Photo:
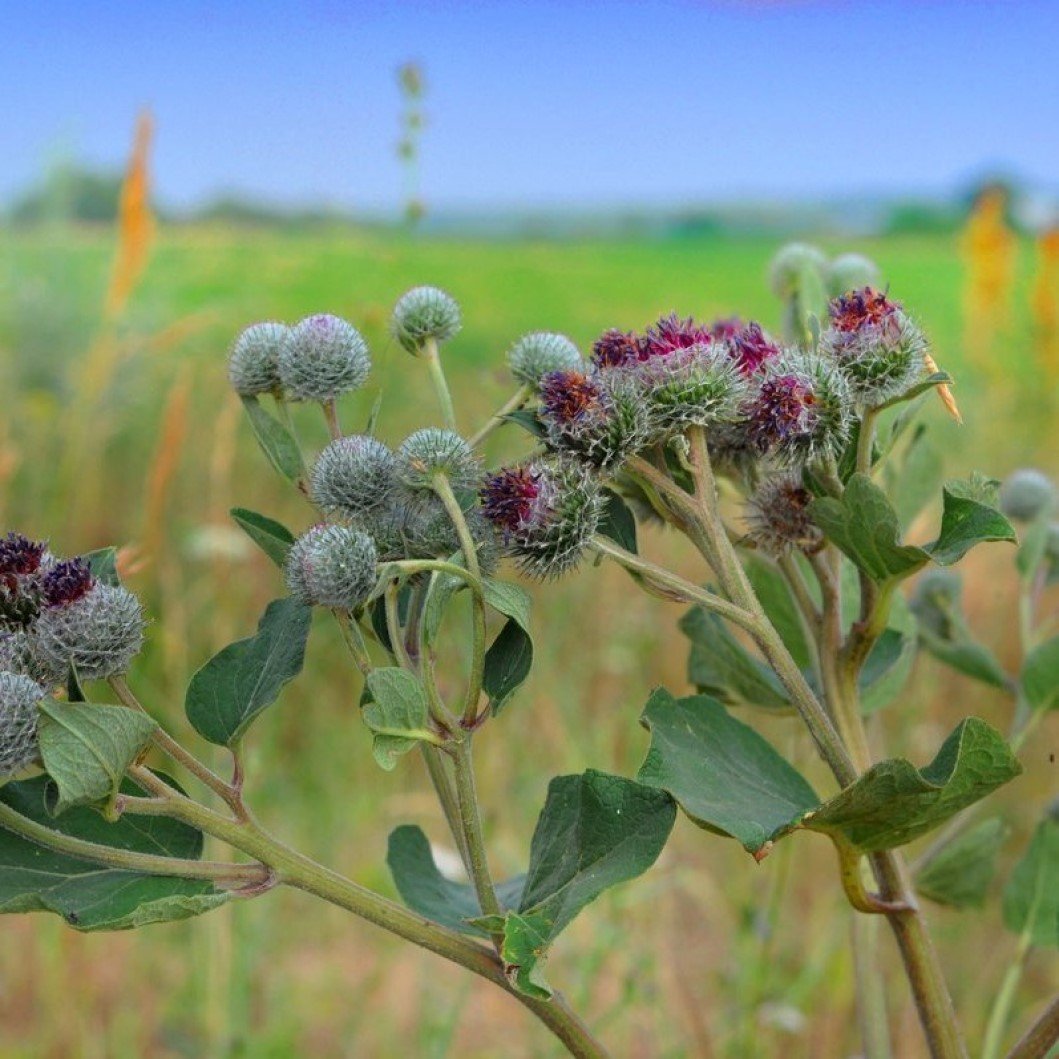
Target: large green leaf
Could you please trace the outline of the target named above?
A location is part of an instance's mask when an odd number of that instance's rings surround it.
[[[936,827],[962,809],[984,797],[1019,774],[1022,769],[1002,735],[980,719],[969,718],[960,723],[943,744],[933,761],[920,770],[905,759],[890,759],[877,763],[850,785],[803,819],[800,826],[828,834],[850,848],[866,853],[901,846]]]
[[[654,863],[665,844],[675,819],[675,805],[669,794],[615,775],[589,770],[583,774],[555,777],[549,785],[547,798],[532,838],[529,867],[519,913],[548,924],[547,939],[554,938],[586,905],[610,887],[640,875]]]
[[[499,613],[516,621],[524,630],[529,631],[531,601],[529,595],[522,587],[514,583],[491,578],[483,578],[483,596],[486,603]]]
[[[403,825],[391,832],[388,842],[387,863],[397,889],[406,905],[417,913],[453,929],[478,935],[488,933],[480,927],[468,922],[483,915],[473,885],[453,881],[443,876],[436,865],[428,839],[419,826]],[[526,876],[520,875],[496,886],[497,899],[505,911],[518,908]]]
[[[248,509],[238,507],[231,509],[230,514],[234,520],[260,549],[282,570],[285,566],[290,549],[295,539],[292,533],[278,521]]]
[[[968,480],[951,480],[944,485],[942,522],[938,539],[925,548],[935,563],[946,566],[956,563],[975,545],[986,542],[1017,542],[1017,533],[996,505],[997,482],[974,473]]]
[[[1059,635],[1034,647],[1025,659],[1020,676],[1020,682],[1023,694],[1030,706],[1036,709],[1053,709],[1059,706]]]
[[[1059,821],[1047,817],[1037,826],[1027,851],[1016,866],[1005,889],[1003,899],[1003,914],[1006,927],[1016,933],[1027,932],[1035,946],[1059,947]]]
[[[145,749],[157,725],[153,719],[137,711],[118,706],[58,701],[47,697],[40,705],[39,742],[44,767],[55,782],[57,791],[56,812],[62,812],[72,806],[98,804],[110,801],[117,792],[126,771]]]
[[[114,869],[52,851],[0,827],[0,913],[52,912],[63,917],[69,925],[83,931],[130,929],[152,923],[183,919],[205,912],[229,900],[231,894],[217,889],[207,880],[193,880]],[[5,785],[0,791],[0,802],[34,821],[63,834],[123,849],[192,860],[201,857],[203,838],[201,832],[168,817],[127,815],[110,824],[92,808],[73,808],[55,820],[48,814],[50,780],[45,776]],[[128,780],[121,789],[136,796],[145,793]]]
[[[753,706],[776,710],[789,710],[791,705],[783,687],[774,673],[766,664],[752,655],[735,637],[719,617],[696,606],[680,620],[680,629],[693,641],[688,663],[688,678],[695,687],[716,697],[731,706]]]
[[[303,474],[303,463],[298,443],[288,429],[268,412],[260,403],[256,397],[243,397],[242,401],[256,439],[259,445],[273,467],[288,480],[297,482]]]
[[[218,745],[231,746],[238,742],[253,719],[277,699],[284,686],[298,674],[302,667],[311,618],[310,608],[290,598],[270,602],[264,613],[254,636],[228,645],[203,666],[192,678],[186,695],[185,708],[191,724],[206,739]]]
[[[639,782],[668,791],[688,816],[699,826],[735,837],[750,853],[756,854],[806,812],[818,807],[819,798],[803,777],[765,740],[750,727],[733,718],[718,701],[703,695],[679,699],[659,688],[650,697],[640,720],[651,733],[651,746],[638,774]]]
[[[917,870],[914,883],[919,893],[940,904],[956,908],[981,907],[984,903],[995,873],[997,855],[1009,830],[1000,818],[991,818],[975,825],[945,844]]]
[[[373,670],[368,676],[366,690],[371,699],[362,710],[363,719],[374,735],[373,754],[379,766],[388,771],[394,768],[399,757],[413,749],[417,742],[434,739],[429,727],[429,710],[426,692],[419,680],[411,673],[399,667],[381,667]]]

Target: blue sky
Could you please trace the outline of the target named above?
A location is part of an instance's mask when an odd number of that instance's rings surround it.
[[[399,108],[394,69],[410,57],[425,64],[429,87],[422,179],[426,198],[436,206],[511,206],[663,204],[754,198],[804,198],[884,192],[945,192],[976,172],[999,167],[1059,190],[1059,4],[1054,0],[772,0],[555,2],[346,2],[54,0],[44,4],[6,0],[0,5],[1,201],[65,152],[104,166],[123,162],[137,108],[149,104],[156,116],[155,180],[163,201],[184,207],[227,188],[286,203],[322,201],[357,207],[397,207],[403,192],[394,152]]]

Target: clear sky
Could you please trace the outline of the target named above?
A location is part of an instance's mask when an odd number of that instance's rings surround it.
[[[946,191],[983,169],[1003,168],[1059,191],[1059,0],[640,0],[481,2],[198,0],[0,0],[0,200],[32,179],[57,155],[74,154],[100,166],[122,164],[138,107],[149,104],[156,116],[155,180],[161,199],[182,207],[229,188],[285,203],[321,201],[358,207],[396,207],[402,199],[401,173],[394,153],[399,112],[395,68],[413,58],[427,69],[429,125],[423,139],[423,188],[431,204],[509,206],[666,204],[727,199]]]

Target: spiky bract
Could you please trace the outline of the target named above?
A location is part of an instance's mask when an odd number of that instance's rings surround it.
[[[397,459],[391,450],[379,440],[367,435],[351,435],[336,439],[326,446],[320,454],[311,472],[310,490],[313,501],[324,509],[353,518],[363,517],[389,503],[396,479]]]
[[[420,286],[407,291],[395,304],[391,321],[391,333],[406,351],[417,355],[429,338],[440,344],[453,337],[461,329],[461,316],[458,303],[447,292],[431,286]]]
[[[27,676],[0,670],[0,781],[20,772],[36,762],[39,757],[37,730],[39,705],[45,696],[45,690]]]
[[[278,353],[278,371],[285,393],[293,400],[330,401],[363,385],[369,375],[371,362],[367,344],[360,332],[345,320],[329,314],[317,314],[304,319],[290,329]]]
[[[311,528],[295,541],[288,556],[286,568],[286,583],[292,596],[307,605],[318,605],[345,610],[354,610],[366,600],[377,582],[377,550],[373,539],[361,529],[338,525],[319,525]]]
[[[508,351],[508,362],[513,375],[519,382],[536,388],[542,376],[551,372],[563,370],[581,370],[585,365],[576,345],[563,334],[545,332],[535,332],[522,336]]]
[[[445,477],[453,489],[477,489],[480,477],[480,464],[469,444],[453,431],[439,428],[424,428],[413,433],[402,443],[397,452],[397,475],[401,482],[410,489],[425,490],[433,489],[435,480],[439,475]]]
[[[254,324],[244,330],[235,341],[230,352],[228,362],[228,378],[233,388],[239,395],[248,397],[276,391],[280,388],[279,353],[289,336],[290,328],[282,323],[268,321]]]

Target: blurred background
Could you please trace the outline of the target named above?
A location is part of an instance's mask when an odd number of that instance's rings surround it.
[[[302,528],[312,516],[259,456],[224,377],[226,348],[245,324],[329,310],[349,317],[372,343],[373,383],[341,408],[347,429],[360,428],[381,395],[381,435],[391,443],[437,416],[428,379],[386,333],[390,306],[412,284],[438,284],[461,301],[466,328],[444,353],[461,423],[470,431],[511,392],[503,351],[527,329],[565,331],[585,349],[604,327],[641,328],[665,311],[780,321],[765,279],[769,257],[792,237],[869,255],[931,336],[939,365],[954,374],[965,426],[929,410],[938,477],[979,469],[999,477],[1024,464],[1059,473],[1059,54],[1059,8],[1050,1],[963,0],[429,3],[15,3],[3,4],[0,149],[0,525],[47,537],[65,554],[119,544],[124,575],[156,619],[132,684],[174,731],[187,734],[180,704],[188,676],[225,642],[249,634],[263,605],[282,591],[276,572],[228,520],[229,507],[250,506]],[[517,1005],[453,968],[298,894],[275,893],[190,922],[121,935],[81,936],[48,917],[0,919],[0,1055],[15,1057],[554,1056],[555,1046]],[[685,823],[648,877],[604,896],[558,943],[549,972],[620,1056],[827,1057],[857,1054],[848,919],[826,843],[804,835],[761,865]],[[647,746],[635,719],[652,685],[687,688],[677,608],[636,596],[617,570],[591,568],[538,596],[538,666],[516,704],[479,739],[483,802],[498,875],[519,870],[549,775],[591,766],[630,774]],[[330,626],[319,623],[306,672],[254,731],[249,796],[269,825],[356,879],[392,894],[383,859],[389,829],[413,821],[444,846],[444,827],[417,758],[381,774],[355,712],[359,688]],[[959,717],[971,712],[1006,727],[1007,701],[924,658],[908,694],[877,721],[892,751],[922,762]],[[973,1041],[1014,949],[994,903],[980,915],[936,909],[931,918]],[[971,623],[1006,663],[1016,657],[1012,552],[995,545],[968,560]],[[1025,752],[1026,776],[996,799],[1015,829],[1012,858],[1056,788],[1054,718]],[[919,1056],[922,1044],[892,947],[885,948],[896,1055]],[[1030,957],[1014,1009],[1020,1025],[1059,984],[1049,953]],[[792,722],[768,722],[765,733],[811,772],[813,752]],[[325,428],[307,408],[298,425],[308,446],[324,444]],[[521,451],[521,438],[500,437],[490,456]],[[692,556],[670,556],[696,576]]]

